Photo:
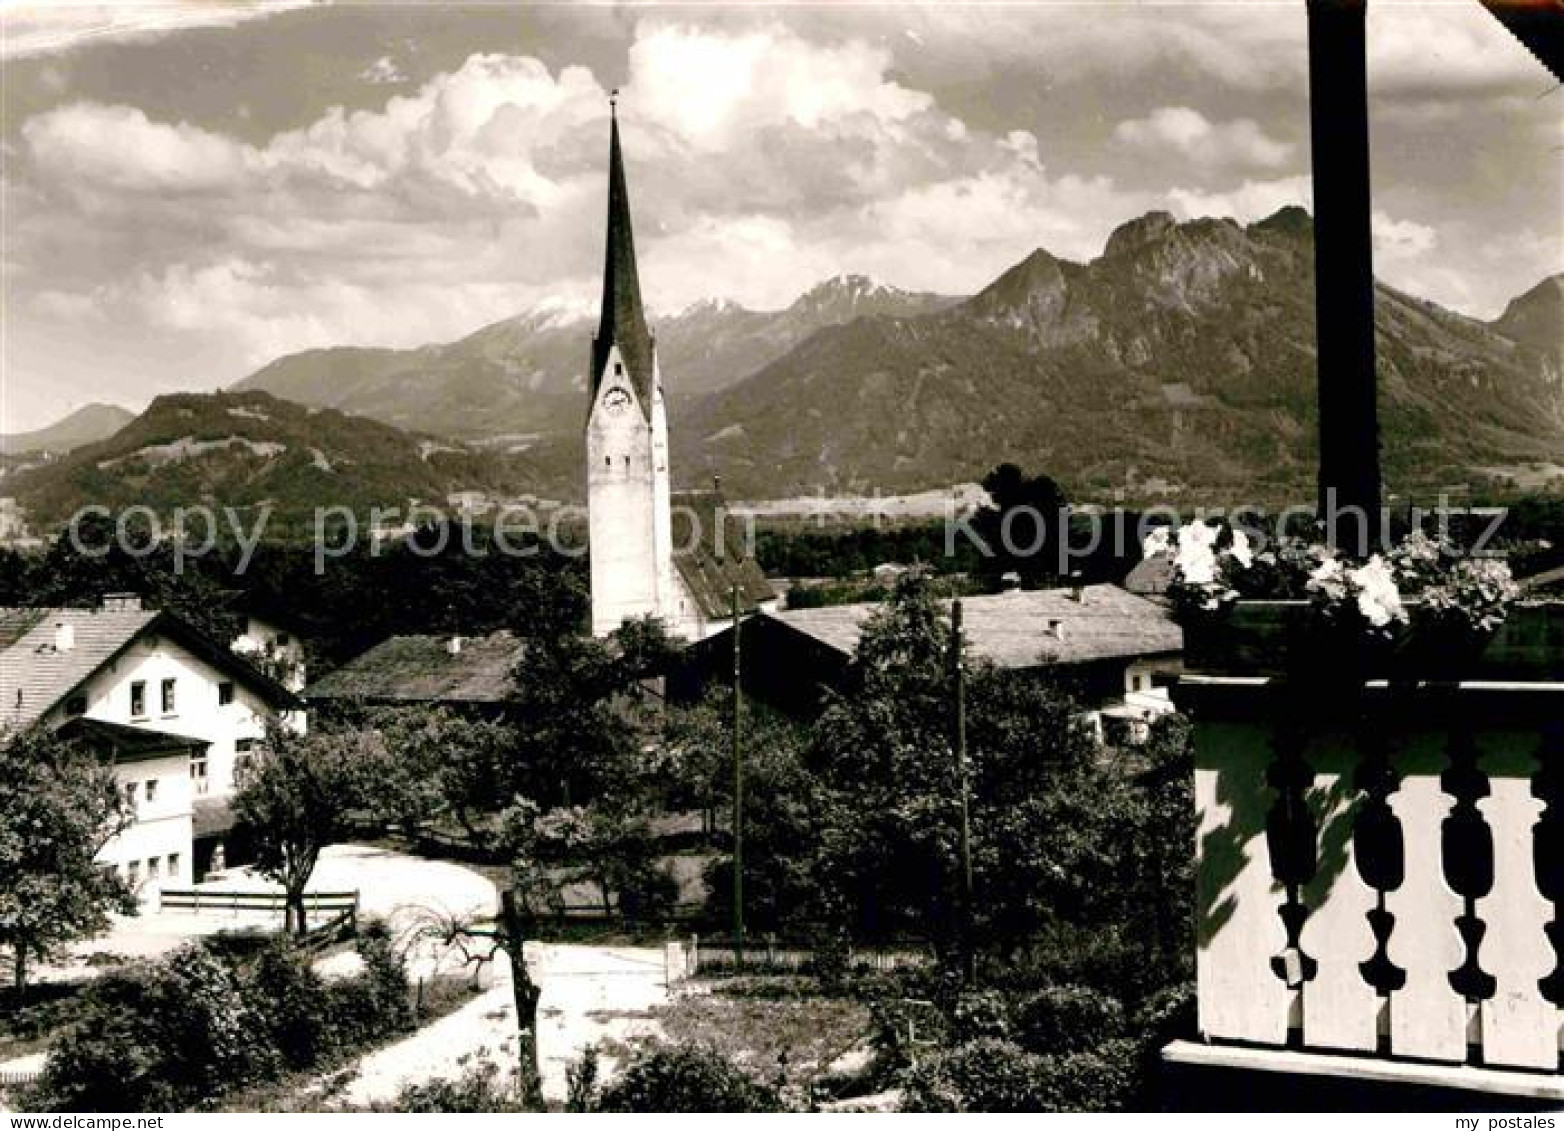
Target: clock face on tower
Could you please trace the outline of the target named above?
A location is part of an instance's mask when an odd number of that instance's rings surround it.
[[[603,400],[604,407],[611,413],[619,414],[631,403],[629,394],[624,388],[613,388],[606,393]]]

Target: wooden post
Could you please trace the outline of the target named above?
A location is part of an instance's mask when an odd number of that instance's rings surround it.
[[[732,860],[732,915],[736,966],[742,968],[744,960],[743,866],[743,776],[742,753],[741,623],[739,586],[735,582],[731,594],[731,608],[733,641],[732,696],[732,763],[733,785],[732,820],[733,853]]]
[[[959,926],[963,981],[968,985],[974,984],[976,975],[973,930],[973,879],[970,838],[964,666],[962,660],[963,636],[963,609],[961,600],[957,597],[952,604],[951,666],[954,689],[953,748],[955,754],[959,801],[959,845],[961,878]]]
[[[1378,529],[1381,491],[1378,456],[1370,175],[1365,46],[1366,0],[1308,0],[1309,78],[1313,180],[1319,445],[1318,507],[1322,521],[1348,507],[1363,511],[1361,533],[1354,515],[1342,523],[1328,521],[1327,536],[1337,542],[1339,525],[1345,530],[1338,543],[1349,552],[1366,553],[1374,531]]]

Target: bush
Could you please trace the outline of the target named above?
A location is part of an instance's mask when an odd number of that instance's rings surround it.
[[[399,1113],[491,1113],[516,1112],[524,1110],[515,1097],[501,1082],[498,1067],[490,1061],[483,1060],[465,1068],[461,1076],[454,1079],[441,1079],[404,1086],[394,1102],[392,1110]]]
[[[282,1063],[265,1024],[242,992],[234,970],[201,945],[183,948],[161,963],[105,977],[87,989],[79,1022],[51,1051],[38,1089],[32,1099],[38,1106],[74,1111],[161,1111],[192,1107],[232,1089],[274,1076]]]
[[[953,1028],[956,1041],[960,1043],[986,1038],[1007,1039],[1011,1034],[1010,1007],[1005,995],[993,990],[962,992],[956,1000],[953,1016]]]
[[[382,920],[371,920],[361,928],[355,947],[364,964],[363,978],[369,995],[373,1000],[374,1027],[373,1036],[377,1038],[411,1030],[414,1020],[409,995],[410,987],[403,958],[394,951],[388,926]]]
[[[637,1057],[617,1080],[604,1089],[598,1104],[598,1111],[620,1113],[778,1112],[783,1109],[777,1092],[755,1081],[715,1050],[698,1046],[659,1046]]]
[[[1038,1055],[1008,1041],[989,1038],[970,1042],[926,1058],[902,1075],[905,1092],[903,1110],[918,1112],[1066,1112],[1119,1110],[1136,1091],[1139,1046],[1130,1040],[1112,1041],[1095,1050],[1055,1056]]]
[[[1037,1058],[1042,1061],[1036,1087],[1042,1104],[1037,1110],[1063,1112],[1102,1112],[1121,1110],[1137,1092],[1140,1084],[1139,1046],[1134,1040],[1122,1039],[1107,1042],[1095,1049],[1062,1056],[1048,1056]]]
[[[1123,1006],[1116,998],[1086,986],[1058,986],[1043,989],[1024,999],[1016,1012],[1015,1039],[1029,1051],[1040,1054],[1066,1054],[1092,1049],[1123,1036],[1127,1028]]]
[[[287,1068],[294,1070],[312,1067],[328,1057],[337,1044],[329,1013],[322,1006],[327,997],[326,985],[311,966],[308,957],[285,939],[277,939],[259,954],[243,987],[245,999],[262,1022],[272,1044],[278,1051]]]
[[[630,923],[649,925],[667,922],[672,916],[678,902],[679,886],[674,876],[654,861],[649,861],[627,872],[621,877],[618,892],[618,908],[622,916]]]
[[[923,1058],[904,1074],[904,1110],[914,1112],[1020,1112],[1044,1110],[1039,1081],[1044,1072],[1043,1059],[1008,1041],[989,1038],[963,1044],[953,1049]]]

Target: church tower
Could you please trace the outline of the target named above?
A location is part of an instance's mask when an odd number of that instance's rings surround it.
[[[665,405],[654,339],[647,325],[639,287],[629,202],[616,113],[612,99],[606,246],[600,322],[591,347],[589,410],[586,425],[586,442],[592,621],[593,634],[606,635],[628,618],[650,615],[676,621],[673,571],[668,439]]]

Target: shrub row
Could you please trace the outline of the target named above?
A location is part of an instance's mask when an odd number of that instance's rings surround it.
[[[357,945],[365,968],[352,977],[326,982],[311,967],[309,957],[285,941],[274,942],[248,963],[226,957],[206,944],[189,945],[163,959],[102,977],[85,991],[76,1023],[51,1049],[42,1079],[25,1101],[30,1109],[84,1112],[185,1110],[216,1107],[228,1093],[276,1078],[289,1071],[324,1068],[348,1054],[412,1027],[406,973],[382,924],[365,926]]]

